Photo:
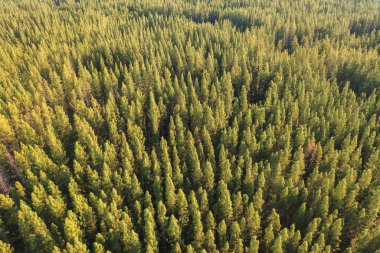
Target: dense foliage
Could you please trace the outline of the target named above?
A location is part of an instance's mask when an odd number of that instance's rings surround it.
[[[65,252],[69,253],[96,252],[222,252],[305,252],[380,252],[380,2],[376,0],[79,0],[1,0],[0,9],[0,252]]]

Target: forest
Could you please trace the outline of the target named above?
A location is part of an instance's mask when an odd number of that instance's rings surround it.
[[[0,253],[248,253],[380,253],[380,1],[376,0],[0,0]]]

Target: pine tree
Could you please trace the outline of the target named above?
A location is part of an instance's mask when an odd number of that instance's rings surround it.
[[[86,245],[82,242],[83,240],[83,233],[78,223],[79,223],[77,216],[72,212],[70,211],[69,210],[67,218],[65,218],[65,221],[64,230],[67,242],[66,249],[67,247],[67,251],[71,252],[75,252],[77,250],[84,250],[84,252],[88,252]]]
[[[217,244],[220,251],[224,252],[228,252],[229,248],[228,242],[227,239],[227,228],[226,223],[223,219],[219,224],[217,230],[217,240],[218,244]]]
[[[258,236],[261,229],[261,222],[260,217],[258,211],[255,210],[252,203],[251,202],[245,212],[246,227],[247,233],[247,238],[251,239],[252,238],[255,236]]]
[[[262,211],[262,210],[264,203],[263,195],[263,191],[260,187],[254,195],[252,201],[254,205],[254,206],[258,211]]]
[[[0,240],[0,253],[13,253],[14,251],[10,244],[8,244]]]
[[[188,203],[185,195],[182,189],[179,189],[177,196],[176,205],[176,212],[179,222],[180,227],[183,227],[187,225],[189,220]]]
[[[199,206],[194,192],[192,191],[189,196],[189,214],[191,218],[191,227],[192,235],[191,237],[193,238],[192,243],[191,243],[195,250],[199,251],[201,250],[203,245],[204,239],[203,225],[201,219],[201,214],[199,210]]]
[[[321,217],[326,217],[328,215],[329,207],[329,200],[328,196],[325,196],[322,200],[319,206],[318,207],[318,211],[319,215],[323,216]]]
[[[189,253],[195,253],[195,252],[192,246],[191,245],[190,243],[188,246],[187,244],[186,252]]]
[[[255,235],[250,241],[249,248],[247,252],[252,253],[258,253],[259,249],[259,242],[256,237]]]
[[[227,155],[224,146],[222,145],[220,150],[219,157],[219,164],[218,164],[220,171],[220,180],[223,180],[226,184],[230,184],[229,183],[232,178],[231,165],[227,157]]]
[[[272,225],[274,232],[277,233],[280,231],[281,227],[280,218],[278,214],[275,209],[272,209],[272,210],[267,219],[267,222]]]
[[[204,224],[205,222],[205,228],[206,230],[210,230],[215,231],[216,226],[214,217],[212,212],[210,211],[209,211],[206,216],[205,220]]]
[[[192,135],[190,131],[188,132],[187,133],[187,141],[188,139],[187,149],[189,162],[189,166],[191,173],[192,183],[194,184],[194,188],[196,188],[201,185],[203,174],[200,165],[200,163],[197,151],[194,144],[194,140]]]
[[[337,185],[334,190],[333,195],[333,208],[337,208],[338,209],[342,206],[344,198],[345,198],[347,189],[347,183],[346,179],[342,179]]]
[[[166,202],[165,200],[166,206],[167,206],[169,211],[172,212],[175,206],[176,199],[175,188],[173,183],[169,175],[167,173],[165,176],[165,196]]]
[[[234,195],[233,200],[233,214],[235,218],[236,219],[240,219],[243,212],[243,201],[242,197],[241,192],[238,192],[238,193]]]
[[[160,121],[160,111],[156,103],[153,92],[150,92],[149,95],[148,115],[149,123],[149,128],[154,142],[155,139],[156,140],[158,134]]]
[[[380,206],[379,133],[379,1],[299,1],[295,4],[284,1],[279,6],[276,2],[246,1],[124,1],[8,0],[0,2],[0,199],[0,252],[175,252],[377,252],[380,247],[378,222]]]
[[[166,207],[161,200],[160,202],[159,200],[157,207],[157,217],[158,225],[159,230],[164,231],[166,231],[168,220]]]
[[[230,233],[229,237],[230,239],[230,243],[229,243],[233,249],[234,252],[238,252],[242,253],[244,249],[243,248],[243,243],[241,238],[240,237],[240,229],[239,225],[235,220],[231,225]]]
[[[212,165],[209,161],[206,161],[204,172],[204,174],[203,181],[204,179],[203,185],[206,190],[210,192],[211,191],[213,190],[214,186],[214,171]]]
[[[24,239],[27,245],[30,249],[34,251],[38,250],[42,252],[49,252],[53,250],[54,244],[51,234],[49,230],[43,220],[22,200],[20,203],[20,209],[18,212],[18,224],[20,231],[21,235]]]
[[[342,230],[343,228],[342,219],[337,219],[332,225],[330,231],[329,241],[333,249],[337,250],[338,248],[339,250],[339,245],[341,241],[340,237],[341,237]]]
[[[264,233],[262,244],[263,244],[263,248],[265,252],[269,252],[274,240],[275,236],[274,237],[273,225],[271,224],[269,224],[269,226],[265,228]]]
[[[173,214],[172,214],[169,220],[168,231],[168,235],[170,243],[174,246],[178,243],[180,242],[181,236],[181,229],[178,224],[178,221]]]
[[[275,240],[273,246],[271,248],[271,252],[276,253],[281,253],[283,252],[283,248],[281,236],[278,236]]]
[[[233,214],[232,201],[231,203],[230,195],[226,183],[222,180],[218,183],[217,192],[218,203],[216,212],[218,215],[219,220],[224,220],[228,221],[232,218]]]
[[[156,227],[155,222],[153,218],[153,216],[151,212],[148,208],[145,208],[144,211],[144,240],[145,248],[146,252],[158,252],[158,244],[156,236],[156,230],[155,232]]]
[[[215,243],[214,232],[212,230],[208,230],[206,234],[204,246],[208,253],[209,252],[217,252],[217,247]]]

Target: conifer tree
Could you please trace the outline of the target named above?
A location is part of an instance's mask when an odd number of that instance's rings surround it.
[[[220,150],[219,157],[219,163],[220,175],[219,179],[225,181],[226,184],[230,184],[229,183],[232,178],[231,166],[230,162],[227,157],[224,146],[222,145]]]
[[[144,243],[146,252],[158,252],[158,244],[156,236],[156,230],[155,232],[156,226],[153,217],[150,210],[146,207],[144,210],[144,239],[145,237]]]
[[[218,214],[219,220],[224,220],[228,221],[232,218],[233,214],[232,203],[230,198],[230,194],[227,187],[226,183],[222,180],[221,180],[218,185],[217,189],[218,203],[216,213]]]
[[[176,205],[176,211],[178,218],[180,226],[183,227],[187,225],[189,220],[188,203],[188,202],[184,193],[182,189],[179,189],[177,196]]]
[[[250,241],[248,252],[251,253],[257,253],[259,250],[259,242],[256,238],[256,236],[254,236]]]
[[[18,224],[21,236],[24,238],[27,247],[28,247],[32,250],[38,250],[42,252],[49,252],[54,248],[54,243],[50,232],[43,220],[24,202],[22,200],[20,203],[20,209],[18,212]]]
[[[0,252],[3,253],[10,253],[14,252],[10,245],[0,240]]]
[[[194,192],[192,191],[189,196],[189,215],[191,218],[191,228],[192,236],[193,240],[191,244],[195,250],[200,251],[202,248],[204,240],[204,237],[203,226],[201,218],[201,214],[199,210],[199,206]]]
[[[217,232],[218,237],[217,235],[218,248],[222,250],[220,251],[227,252],[228,252],[229,248],[229,245],[227,239],[227,228],[226,223],[223,219],[218,225]]]
[[[8,0],[0,2],[0,174],[0,252],[95,252],[99,253],[126,252],[377,252],[379,248],[380,173],[379,94],[380,77],[379,0],[336,1],[330,0],[300,0],[296,2],[221,0],[208,1],[140,0],[93,1],[89,0]]]
[[[157,138],[159,128],[160,116],[160,112],[155,100],[153,92],[150,92],[149,95],[148,117],[149,121],[149,125],[152,136],[152,138]]]
[[[178,220],[176,219],[174,215],[171,215],[170,220],[169,218],[168,233],[169,239],[172,245],[175,245],[180,242],[181,236],[181,229],[178,224]]]

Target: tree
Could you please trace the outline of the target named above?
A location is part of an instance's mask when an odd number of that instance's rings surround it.
[[[0,240],[0,253],[13,253],[14,251],[12,247],[11,249],[11,245],[4,242]]]
[[[168,231],[169,242],[170,240],[171,245],[175,246],[176,244],[180,242],[181,238],[181,229],[178,224],[178,221],[173,214],[171,216],[169,220]]]
[[[227,226],[225,221],[223,219],[219,224],[217,230],[218,239],[217,240],[218,244],[218,248],[222,250],[224,252],[228,252],[229,248],[228,242],[227,239]]]
[[[318,211],[319,215],[323,216],[321,217],[326,217],[328,215],[329,207],[329,200],[328,196],[324,196],[319,206],[318,207]]]
[[[208,253],[209,252],[215,252],[217,251],[217,247],[215,243],[214,233],[213,231],[209,229],[206,234],[204,246]]]
[[[258,253],[259,249],[259,242],[256,237],[255,235],[250,241],[248,252],[251,253]]]
[[[220,150],[219,157],[219,163],[218,163],[220,171],[220,180],[223,180],[226,184],[230,184],[229,183],[232,178],[231,166],[229,161],[225,150],[224,145],[222,145]]]
[[[183,227],[187,225],[189,220],[188,203],[185,195],[182,189],[179,189],[177,196],[176,205],[176,212],[179,222],[180,227]]]
[[[224,220],[228,221],[232,218],[233,214],[232,201],[231,203],[230,195],[226,183],[225,184],[223,180],[220,180],[217,189],[217,193],[218,203],[216,212],[218,215],[219,220]]]
[[[204,172],[204,174],[203,181],[204,179],[203,185],[206,190],[210,192],[211,191],[213,190],[214,186],[214,171],[212,165],[209,161],[206,161]]]
[[[275,236],[274,235],[273,226],[272,224],[268,224],[270,225],[266,227],[264,233],[264,237],[262,239],[263,248],[265,252],[269,252],[274,240]]]
[[[229,243],[233,249],[234,252],[238,252],[242,253],[244,251],[243,246],[243,242],[241,238],[240,229],[239,225],[235,220],[231,225],[230,233],[229,237],[230,239],[230,243]]]
[[[281,236],[278,236],[275,240],[273,246],[271,248],[271,252],[277,253],[281,253],[283,252],[283,248]]]
[[[18,224],[20,231],[21,236],[23,237],[28,247],[33,250],[38,250],[42,252],[50,252],[53,250],[54,244],[51,234],[49,230],[43,220],[22,200],[20,203],[20,209],[18,212]]]
[[[260,188],[259,188],[254,195],[252,201],[254,205],[254,206],[258,211],[262,211],[262,210],[264,203],[263,194],[263,190]]]
[[[272,210],[267,219],[267,222],[272,225],[274,232],[277,233],[280,231],[281,227],[280,218],[278,214],[275,209],[272,209]]]
[[[212,212],[210,211],[206,214],[205,223],[205,228],[206,230],[210,230],[215,231],[216,226],[214,217]]]
[[[305,241],[298,247],[298,252],[300,253],[304,253],[309,252],[308,247],[309,249],[308,243],[309,242]]]
[[[75,252],[78,250],[83,250],[83,252],[89,252],[86,246],[82,241],[83,241],[83,233],[78,223],[79,222],[76,215],[71,211],[69,211],[68,214],[67,218],[65,218],[65,221],[64,230],[67,242],[66,247],[68,252]]]
[[[193,238],[192,243],[191,243],[195,250],[200,251],[202,248],[204,240],[203,224],[201,218],[201,214],[199,210],[199,206],[194,192],[192,191],[189,196],[189,214],[191,218],[190,220],[191,222],[191,238]]]
[[[341,241],[340,237],[341,237],[342,230],[343,228],[342,219],[338,219],[332,224],[329,235],[329,241],[333,249],[339,249],[339,245]]]
[[[186,1],[162,0],[149,1],[29,0],[0,1],[0,187],[0,251],[29,252],[179,252],[375,252],[379,249],[380,173],[380,121],[379,114],[380,61],[379,0],[336,1],[325,0],[289,2],[200,0]]]
[[[192,246],[191,245],[190,243],[188,246],[187,244],[186,252],[189,253],[194,253],[195,252]]]
[[[188,143],[187,144],[188,158],[189,162],[189,166],[191,173],[192,182],[196,188],[201,185],[203,175],[202,171],[200,167],[200,163],[197,151],[194,145],[194,140],[192,135],[190,131],[188,131],[187,134]]]
[[[146,252],[151,252],[149,253],[158,252],[158,244],[156,236],[156,230],[155,232],[156,227],[155,222],[152,215],[150,210],[146,207],[144,210],[144,230],[143,228],[144,234],[144,240],[145,248]]]
[[[167,173],[165,176],[165,195],[166,199],[165,203],[171,213],[172,212],[175,206],[176,200],[175,188],[173,183],[169,175]]]
[[[339,209],[343,203],[343,201],[346,195],[347,187],[347,183],[346,179],[342,179],[337,185],[334,190],[333,195],[333,207]]]
[[[374,253],[379,247],[380,243],[379,239],[380,229],[380,227],[378,226],[372,229],[366,229],[361,233],[355,237],[351,244],[350,248],[351,252],[359,251],[365,252],[365,251],[369,252],[373,251]]]
[[[232,85],[231,76],[229,73],[223,72],[220,82],[220,87],[222,87],[222,94],[224,101],[226,114],[227,114],[228,117],[232,111],[232,106],[233,94],[234,90]]]
[[[167,224],[168,220],[166,206],[162,203],[164,202],[160,201],[158,202],[157,211],[157,219],[160,231],[166,231],[167,227]]]
[[[6,116],[0,114],[0,123],[2,126],[2,127],[0,131],[0,143],[4,143],[13,141],[14,135],[14,133],[10,123]]]
[[[258,236],[261,230],[261,222],[259,213],[253,208],[253,204],[251,202],[245,212],[246,228],[247,235],[245,236],[251,240],[254,236]]]
[[[239,192],[233,196],[233,209],[234,217],[237,217],[235,218],[240,219],[243,212],[243,201],[242,197],[241,192]]]
[[[158,134],[160,121],[160,111],[156,103],[153,92],[150,92],[149,95],[148,115],[149,123],[149,127],[151,135],[152,135],[153,141],[156,140]]]

